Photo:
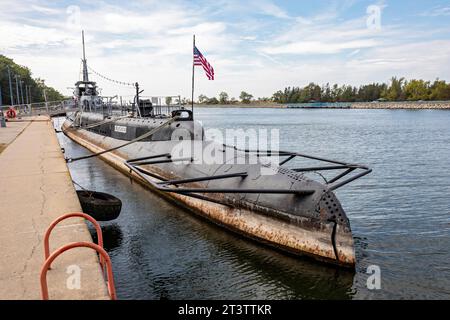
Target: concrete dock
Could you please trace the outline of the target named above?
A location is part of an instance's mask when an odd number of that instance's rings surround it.
[[[18,122],[7,122],[7,128],[0,128],[0,299],[41,299],[40,282],[40,272],[44,259],[43,239],[45,231],[52,221],[61,215],[72,212],[81,212],[81,208],[66,164],[50,118],[45,116],[23,119]],[[54,262],[47,276],[50,299],[110,299],[96,253],[89,248],[75,248],[60,255]],[[68,243],[82,241],[93,242],[86,224],[82,218],[69,218],[55,228],[50,238],[50,252]]]

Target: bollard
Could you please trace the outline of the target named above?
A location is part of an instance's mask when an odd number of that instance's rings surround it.
[[[5,126],[6,128],[6,123],[4,115],[2,110],[0,110],[0,127],[4,128]]]

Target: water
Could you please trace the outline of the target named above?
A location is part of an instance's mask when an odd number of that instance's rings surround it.
[[[122,214],[116,221],[102,224],[107,249],[112,259],[118,295],[121,299],[404,299],[450,299],[450,293],[450,135],[450,111],[364,110],[236,109],[198,108],[195,115],[207,128],[280,129],[281,148],[346,161],[366,164],[373,168],[373,173],[341,189],[337,193],[350,219],[356,244],[357,264],[355,273],[344,271],[306,259],[294,258],[231,234],[200,219],[161,199],[98,159],[83,160],[69,165],[74,179],[86,188],[112,193],[123,200]],[[378,265],[381,270],[381,290],[367,290],[367,267],[371,265]],[[68,156],[86,154],[86,150],[59,134]]]

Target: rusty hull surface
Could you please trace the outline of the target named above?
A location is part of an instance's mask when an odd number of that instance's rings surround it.
[[[125,161],[138,155],[129,156],[128,147],[100,155],[99,157],[117,169],[164,197],[221,226],[247,237],[296,255],[306,255],[325,262],[347,267],[353,268],[355,264],[355,258],[353,238],[349,225],[344,225],[331,221],[321,222],[319,226],[317,222],[307,218],[298,216],[292,217],[281,216],[272,210],[247,203],[247,206],[237,207],[225,204],[220,204],[175,193],[161,192],[156,189],[144,179],[132,171],[125,165]],[[73,130],[69,128],[70,122],[66,121],[63,125],[64,132],[68,137],[92,152],[99,152],[111,148],[111,138],[103,136],[84,130]],[[333,194],[329,194],[324,191],[318,205],[325,204],[327,196],[335,199]],[[153,165],[145,168],[160,175],[162,170],[157,170]],[[173,178],[170,173],[166,173],[166,178]],[[148,178],[155,182],[160,181],[154,178]],[[324,209],[318,208],[322,216]],[[142,151],[142,146],[134,151]]]

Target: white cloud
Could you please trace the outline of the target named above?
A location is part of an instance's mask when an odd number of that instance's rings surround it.
[[[359,59],[350,60],[347,65],[352,68],[371,73],[382,73],[391,72],[394,76],[396,72],[401,76],[405,76],[413,78],[418,78],[433,79],[437,77],[445,78],[450,69],[449,63],[450,61],[450,40],[434,40],[430,41],[422,41],[413,43],[392,45],[385,47],[377,48],[365,54],[365,56]]]
[[[51,8],[39,5],[36,5],[34,4],[30,6],[30,8],[37,12],[38,12],[49,15],[61,14],[62,12],[62,10]]]
[[[431,9],[426,11],[419,15],[429,17],[450,16],[450,6],[436,6]]]
[[[127,82],[139,81],[146,95],[179,94],[190,97],[192,61],[192,34],[196,34],[197,45],[216,70],[216,81],[208,81],[200,67],[196,69],[196,94],[216,95],[221,91],[226,91],[236,98],[243,89],[257,96],[268,96],[285,86],[304,85],[312,81],[320,83],[334,82],[358,85],[366,82],[385,81],[394,75],[430,79],[438,77],[445,79],[449,73],[450,40],[442,35],[446,30],[418,28],[400,24],[395,25],[383,24],[381,31],[375,32],[366,28],[365,9],[358,18],[342,19],[341,12],[353,5],[353,0],[335,2],[335,6],[316,15],[295,16],[272,1],[228,2],[214,2],[200,6],[182,2],[170,3],[137,1],[118,6],[104,2],[96,3],[87,9],[81,4],[81,23],[86,32],[87,56],[89,65],[95,70],[111,78]],[[0,52],[13,58],[19,63],[30,67],[36,77],[46,78],[47,83],[69,95],[68,89],[79,78],[81,50],[80,30],[67,24],[66,9],[55,6],[52,2],[30,0],[21,2],[2,0],[9,2],[0,13]],[[118,86],[91,75],[93,79],[98,81],[105,94],[130,96],[134,93],[132,88]]]
[[[258,0],[256,1],[252,1],[251,4],[252,7],[256,7],[259,12],[266,15],[272,16],[278,18],[286,19],[290,18],[286,11],[282,9],[271,1],[263,0]]]
[[[379,43],[371,38],[366,40],[358,40],[343,42],[339,42],[329,43],[317,41],[303,41],[295,42],[283,45],[276,47],[268,47],[263,49],[264,52],[268,54],[335,54],[339,53],[344,50],[352,49],[356,49],[376,47]]]
[[[32,46],[52,46],[56,44],[64,44],[64,42],[69,40],[70,35],[60,30],[53,28],[46,28],[6,21],[2,20],[0,23],[0,49],[5,52],[16,49],[26,48]]]

